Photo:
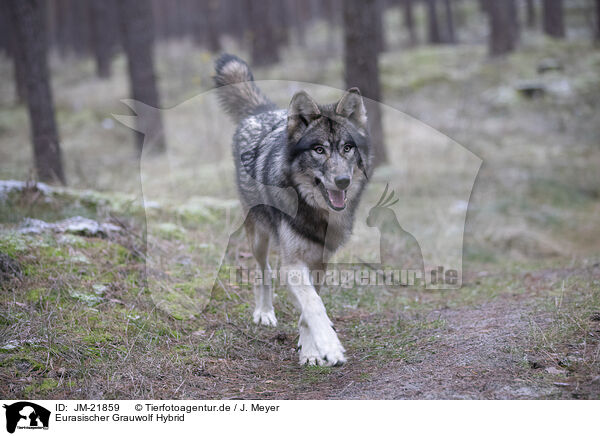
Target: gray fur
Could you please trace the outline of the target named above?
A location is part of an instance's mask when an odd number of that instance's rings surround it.
[[[232,55],[224,54],[217,61],[215,66],[216,72],[214,79],[216,86],[220,88],[217,92],[223,106],[236,122],[240,121],[244,118],[257,112],[274,109],[275,105],[265,96],[263,95],[254,82],[253,76],[248,66],[244,61],[237,57]]]
[[[215,81],[219,88],[220,100],[224,108],[238,124],[233,140],[233,155],[236,167],[237,184],[241,201],[247,215],[245,226],[253,252],[261,268],[269,270],[267,253],[270,240],[277,243],[281,252],[282,266],[305,275],[316,269],[324,269],[329,258],[347,239],[351,232],[355,213],[370,170],[371,158],[366,113],[360,92],[355,88],[347,91],[340,101],[330,105],[319,105],[303,90],[293,96],[288,110],[277,109],[259,90],[246,63],[232,55],[224,55],[217,61]],[[300,320],[300,363],[333,365],[344,363],[343,350],[314,286],[289,286],[302,312]],[[256,292],[255,322],[270,325],[276,324],[272,304],[272,289],[263,284]],[[297,202],[297,213],[293,216],[283,212],[290,210],[290,204]],[[349,180],[349,185],[342,192],[340,180]]]

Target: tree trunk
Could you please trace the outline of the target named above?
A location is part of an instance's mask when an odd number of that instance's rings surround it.
[[[312,15],[325,20],[326,24],[326,52],[332,54],[336,52],[336,29],[341,24],[339,18],[339,12],[341,8],[339,1],[333,0],[328,0],[320,2],[311,2],[313,13]],[[376,47],[380,47],[379,42],[378,42]],[[380,34],[377,34],[377,38],[379,38]]]
[[[13,81],[15,88],[15,99],[18,104],[24,104],[26,101],[26,83],[22,64],[23,60],[18,50],[19,46],[15,33],[14,24],[8,6],[5,2],[0,2],[0,43],[5,54],[12,60],[13,66]]]
[[[486,14],[488,13],[488,0],[478,0],[479,8],[480,12]]]
[[[11,49],[11,53],[13,60],[13,74],[15,86],[15,93],[16,99],[19,104],[24,104],[27,100],[27,84],[25,78],[25,73],[23,65],[23,56],[20,52],[19,47],[16,41],[14,41],[14,34],[11,34],[11,39],[13,39],[13,45]]]
[[[534,2],[534,0],[526,0],[526,17],[527,27],[532,28],[534,28],[536,24],[536,10]]]
[[[251,46],[250,49],[253,66],[263,66],[272,64],[279,61],[279,45],[276,43],[277,39],[270,17],[270,13],[272,2],[278,0],[263,0],[259,1],[253,0],[246,0],[245,4],[249,17],[249,38]]]
[[[306,47],[306,24],[308,20],[308,12],[302,3],[298,0],[290,0],[290,7],[292,11],[293,22],[297,41],[301,47]]]
[[[385,28],[383,19],[383,15],[385,10],[384,0],[375,0],[375,23],[376,45],[377,49],[380,53],[385,51],[386,49]]]
[[[205,15],[205,30],[207,49],[213,53],[217,53],[221,51],[220,33],[219,12],[219,4],[218,0],[206,0],[203,2]]]
[[[272,5],[268,18],[271,22],[274,29],[275,41],[279,47],[288,45],[290,36],[289,34],[289,30],[291,26],[290,13],[287,2],[280,0],[276,0]]]
[[[10,26],[10,21],[8,18],[8,11],[7,7],[4,2],[0,2],[0,52],[7,55],[7,56],[11,57],[11,53],[12,49],[11,47],[10,36],[12,33],[8,27]]]
[[[166,146],[161,114],[159,109],[160,104],[153,59],[153,20],[150,2],[133,0],[120,0],[118,3],[123,45],[127,58],[131,97],[134,100],[157,109],[149,113],[141,108],[135,110],[138,115],[137,120],[136,145],[140,154],[144,143],[145,134],[149,141],[146,145],[151,147],[151,152],[165,152]]]
[[[115,17],[111,8],[114,8],[114,3],[109,0],[104,0],[100,1],[93,1],[89,2],[90,10],[91,34],[92,46],[96,63],[96,73],[99,78],[109,78],[111,74],[111,64],[113,53],[114,42],[113,33],[115,29],[113,21]]]
[[[563,0],[543,0],[543,28],[545,33],[550,36],[556,38],[565,38],[565,31],[563,15]]]
[[[45,0],[8,0],[8,6],[13,23],[19,53],[22,60],[22,70],[27,88],[27,99],[36,168],[39,179],[43,181],[65,183],[58,133],[55,120],[52,94],[50,84],[50,76],[47,63],[47,51],[45,29]]]
[[[451,0],[444,0],[445,11],[446,27],[445,38],[445,42],[451,44],[456,44],[456,37],[455,32],[453,10]]]
[[[501,1],[491,0],[487,2],[487,10],[489,18],[490,29],[489,44],[489,52],[491,56],[496,56],[505,54],[512,51],[516,48],[518,37],[518,25],[517,21],[515,0],[503,0]]]
[[[56,27],[55,42],[61,56],[64,57],[72,50],[71,42],[73,38],[71,13],[69,0],[55,0],[54,5],[56,21]]]
[[[404,14],[404,24],[408,32],[409,36],[409,42],[411,46],[418,45],[418,40],[415,25],[414,13],[413,6],[413,0],[403,0]]]
[[[365,98],[365,104],[367,111],[373,151],[374,165],[379,165],[387,160],[383,134],[380,104],[380,88],[378,62],[378,54],[376,36],[374,26],[376,22],[376,0],[345,0],[343,4],[344,20],[344,36],[345,48],[344,52],[345,80],[347,88],[358,87]]]
[[[85,57],[90,54],[91,40],[90,28],[91,30],[89,8],[86,3],[79,0],[72,0],[70,7],[70,12],[72,15],[73,38],[71,42],[74,52],[79,57]]]
[[[432,44],[439,44],[443,42],[441,36],[439,27],[437,11],[436,0],[426,0],[427,4],[428,35],[428,42]]]
[[[247,34],[248,17],[245,2],[238,0],[221,0],[223,9],[228,12],[222,16],[225,22],[223,31],[235,38],[235,40],[241,44],[244,44],[244,39]]]
[[[517,3],[518,0],[511,0],[508,2],[510,10],[510,15],[512,18],[512,29],[515,43],[515,47],[520,39],[521,29],[519,14],[519,9]]]
[[[595,40],[599,42],[600,42],[600,0],[596,0],[595,2],[596,6],[595,9],[596,17]]]

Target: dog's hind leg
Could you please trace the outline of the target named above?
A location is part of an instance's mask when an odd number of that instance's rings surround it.
[[[252,248],[253,254],[256,259],[262,275],[262,279],[260,283],[254,283],[255,307],[253,314],[253,322],[260,325],[277,326],[277,321],[275,315],[272,301],[273,299],[273,293],[271,283],[271,268],[268,261],[269,239],[269,234],[258,226],[253,225],[253,223],[247,223],[246,228],[250,244]]]

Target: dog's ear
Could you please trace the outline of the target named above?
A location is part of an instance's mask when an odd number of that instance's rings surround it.
[[[347,118],[354,122],[357,127],[367,132],[367,115],[363,100],[363,99],[358,88],[354,87],[346,91],[345,93],[338,103],[335,110],[337,114]]]
[[[287,127],[288,131],[288,137],[293,138],[307,126],[310,122],[319,117],[321,113],[316,102],[304,91],[298,91],[292,98],[289,108],[288,113]]]

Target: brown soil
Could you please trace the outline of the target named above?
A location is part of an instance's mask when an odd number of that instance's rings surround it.
[[[502,300],[487,303],[475,308],[448,309],[431,312],[429,316],[445,320],[447,329],[439,339],[421,351],[422,357],[416,361],[403,361],[390,364],[372,380],[367,382],[355,382],[336,393],[333,398],[345,399],[523,399],[561,396],[560,388],[534,380],[526,361],[520,361],[514,350],[525,347],[528,341],[530,318],[526,304],[518,299],[503,298]],[[544,322],[544,314],[536,315],[540,324]]]

